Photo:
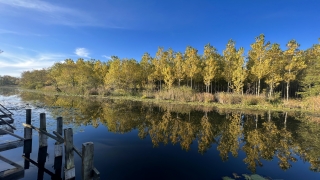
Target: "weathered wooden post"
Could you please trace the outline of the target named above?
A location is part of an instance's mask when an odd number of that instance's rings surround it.
[[[64,144],[62,142],[56,141],[55,145],[54,154],[55,157],[54,161],[54,165],[55,173],[58,177],[61,177],[62,160],[63,149],[62,145]],[[57,133],[61,136],[62,136],[63,122],[63,121],[62,117],[58,117],[57,120]]]
[[[38,179],[44,179],[44,172],[47,155],[47,146],[42,146],[44,147],[39,147],[38,156],[38,160],[37,158],[38,164]]]
[[[44,167],[46,162],[47,152],[47,135],[43,133],[39,132],[39,143],[38,160],[38,179],[43,179],[44,173]],[[40,128],[38,129],[45,131],[46,133],[46,114],[44,113],[40,113]]]
[[[27,127],[25,127],[24,130],[24,143],[23,152],[25,155],[25,157],[30,158],[30,154],[32,151],[32,129]],[[31,109],[26,109],[26,124],[32,125],[31,124]],[[29,169],[30,163],[28,160],[24,160],[24,167],[25,169]]]
[[[47,145],[47,135],[39,132],[39,148],[44,147],[48,146]],[[46,131],[46,114],[44,113],[40,113],[40,128],[38,129],[45,131]]]
[[[82,179],[86,180],[89,179],[93,179],[94,157],[94,144],[92,142],[82,143]]]
[[[73,142],[73,132],[72,128],[67,128],[69,129],[64,129],[64,133],[65,151],[65,170],[64,168],[65,178],[66,180],[71,179],[75,179],[75,172],[74,159]]]

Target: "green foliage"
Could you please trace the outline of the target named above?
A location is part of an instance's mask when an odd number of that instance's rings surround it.
[[[21,76],[20,83],[21,86],[28,89],[40,89],[47,85],[50,85],[50,79],[48,75],[48,71],[44,69],[40,70],[35,70],[31,72],[32,71],[24,71]]]
[[[14,85],[18,85],[20,80],[20,78],[14,77],[7,75],[3,75],[5,76],[0,76],[0,86]]]
[[[307,66],[304,70],[302,74],[303,74],[303,76],[301,80],[302,90],[304,92],[300,92],[300,94],[304,97],[306,97],[320,95],[320,44],[315,45],[306,51],[304,55]]]

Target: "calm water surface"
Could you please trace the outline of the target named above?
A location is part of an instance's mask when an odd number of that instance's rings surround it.
[[[47,116],[47,132],[55,130],[57,117],[62,116],[64,121],[64,128],[72,127],[74,131],[74,144],[80,150],[82,143],[90,141],[94,143],[94,164],[101,174],[101,179],[220,179],[227,176],[234,178],[237,173],[240,179],[245,179],[244,175],[258,174],[268,179],[278,179],[293,180],[306,179],[315,180],[320,179],[320,132],[319,117],[301,113],[273,112],[230,110],[224,110],[212,108],[165,104],[157,104],[119,100],[57,96],[47,96],[40,94],[21,92],[17,90],[0,88],[0,103],[9,108],[14,114],[16,133],[23,136],[23,128],[21,124],[25,121],[25,108],[32,108],[32,124],[39,128],[39,114],[45,112]],[[23,166],[23,147],[1,152],[1,155]],[[45,167],[55,173],[53,167],[54,160],[53,151],[55,141],[49,138],[48,143],[47,157]],[[24,179],[37,179],[39,175],[39,169],[31,164],[29,169],[25,170]],[[33,130],[33,148],[30,158],[37,162],[38,152],[38,133]],[[81,160],[75,153],[75,162],[77,179],[81,179]],[[3,134],[0,138],[0,143],[16,139]],[[0,161],[0,171],[11,168],[6,164]],[[44,172],[44,180],[52,178]]]

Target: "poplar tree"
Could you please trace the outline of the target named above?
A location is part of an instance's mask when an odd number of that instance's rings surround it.
[[[152,62],[152,58],[149,53],[144,53],[140,62],[141,72],[141,81],[143,86],[146,86],[144,85],[148,84],[149,80],[149,76],[151,76],[153,69]]]
[[[248,57],[249,58],[248,63],[249,67],[249,72],[254,76],[258,83],[257,90],[257,94],[259,97],[260,93],[260,84],[261,79],[265,77],[267,75],[269,68],[269,64],[270,59],[268,58],[267,57],[267,52],[270,47],[270,43],[269,42],[265,43],[265,36],[262,34],[255,38],[255,43],[251,44],[251,50],[249,50]]]
[[[238,94],[242,92],[243,94],[243,90],[244,82],[247,76],[247,72],[245,67],[244,66],[245,59],[243,55],[245,49],[241,48],[236,52],[236,55],[234,61],[234,69],[232,72],[232,89]]]
[[[178,81],[178,84],[180,88],[181,79],[182,81],[185,77],[186,76],[185,73],[184,65],[185,63],[183,55],[181,52],[178,52],[175,56],[174,61],[174,65],[175,79],[179,80]]]
[[[199,73],[200,69],[200,59],[197,53],[199,51],[194,48],[190,46],[188,46],[185,51],[185,68],[186,76],[191,79],[191,90],[192,88],[192,83],[193,77],[194,77]]]
[[[241,48],[237,51],[235,47],[235,43],[233,40],[229,40],[225,50],[223,52],[223,67],[224,71],[223,73],[224,77],[228,84],[228,93],[230,90],[230,88],[234,90],[238,93],[241,91],[244,85],[244,81],[246,77],[246,70],[244,67],[244,59],[243,54],[244,50],[245,49]]]
[[[298,49],[300,45],[294,40],[292,40],[288,42],[286,51],[284,51],[284,73],[283,75],[284,79],[283,79],[286,83],[286,96],[287,102],[289,97],[289,92],[290,82],[296,79],[297,74],[303,69],[306,67],[305,63],[302,57],[303,52],[302,51]]]
[[[276,44],[272,44],[270,49],[267,52],[267,57],[269,60],[269,65],[266,67],[269,67],[268,72],[268,73],[265,78],[265,81],[268,85],[269,93],[268,93],[270,98],[271,97],[273,93],[274,88],[279,85],[280,81],[282,81],[281,70],[282,72],[283,66],[283,53],[281,49],[280,50],[280,45],[275,43]]]
[[[206,44],[204,48],[203,61],[203,67],[204,67],[202,72],[204,84],[206,85],[206,92],[209,93],[209,87],[212,81],[216,74],[217,66],[217,60],[219,57],[219,56],[216,49],[212,46],[210,44]]]
[[[162,59],[165,59],[162,61],[166,63],[165,64],[162,70],[162,73],[164,77],[165,84],[167,85],[168,89],[171,89],[173,83],[175,78],[174,71],[174,58],[175,54],[173,50],[170,48],[169,50],[163,53]]]
[[[223,52],[223,67],[224,71],[223,74],[224,78],[227,82],[227,92],[230,92],[230,90],[232,79],[232,72],[234,69],[233,63],[235,54],[236,54],[235,43],[233,40],[229,40],[225,50]]]
[[[163,56],[165,56],[164,51],[162,47],[159,47],[156,53],[156,55],[154,59],[152,60],[152,64],[154,67],[154,71],[152,75],[152,78],[159,81],[159,86],[161,92],[161,86],[164,75],[163,77],[163,70],[165,66],[166,62],[166,58]]]

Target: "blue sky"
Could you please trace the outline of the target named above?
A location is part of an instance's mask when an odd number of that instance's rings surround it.
[[[188,45],[196,48],[202,54],[204,45],[209,43],[217,48],[220,54],[225,47],[229,39],[235,40],[237,48],[244,47],[246,52],[250,49],[250,45],[259,34],[264,33],[268,42],[281,44],[282,49],[290,39],[296,39],[301,45],[301,49],[306,49],[317,43],[320,36],[320,0],[270,0],[266,1],[258,0],[159,0],[75,0],[71,1],[59,0],[0,0],[0,49],[4,51],[0,56],[0,75],[20,76],[23,71],[50,67],[55,62],[59,62],[69,58],[76,60],[80,58],[107,61],[111,55],[116,55],[122,58],[134,58],[139,62],[143,53],[147,52],[154,56],[159,46],[183,52]]]

